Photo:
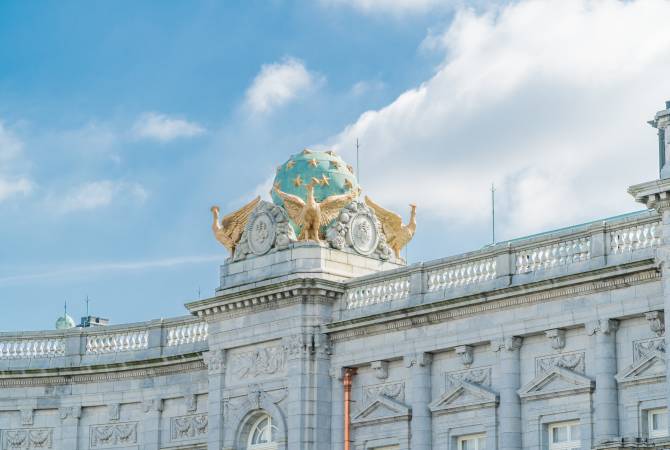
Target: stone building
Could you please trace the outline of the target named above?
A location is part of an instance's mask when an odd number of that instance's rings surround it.
[[[408,266],[393,252],[395,235],[385,225],[390,219],[361,200],[354,199],[336,212],[334,220],[321,223],[324,241],[300,240],[298,221],[280,192],[310,201],[303,180],[314,180],[314,198],[325,208],[329,198],[357,190],[353,171],[331,152],[303,152],[279,168],[272,203],[258,200],[245,212],[243,228],[229,243],[234,252],[221,267],[220,286],[212,297],[187,304],[188,316],[115,326],[0,334],[0,449],[228,449],[483,450],[521,450],[665,448],[670,445],[666,372],[664,312],[670,305],[670,165],[670,103],[650,123],[659,130],[660,179],[628,188],[634,199],[649,210],[492,245],[472,252]],[[213,227],[222,232],[231,225],[224,220]]]

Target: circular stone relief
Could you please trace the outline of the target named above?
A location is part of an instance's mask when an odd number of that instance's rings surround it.
[[[248,234],[249,232],[248,242],[249,248],[254,255],[261,255],[267,253],[271,248],[275,240],[276,232],[274,221],[272,219],[267,213],[262,213],[252,219],[249,225]]]
[[[366,214],[356,214],[350,221],[348,232],[348,236],[352,247],[359,253],[364,255],[368,255],[375,251],[378,245],[379,236],[377,228],[372,217]]]

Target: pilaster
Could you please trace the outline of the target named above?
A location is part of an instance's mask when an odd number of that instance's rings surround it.
[[[587,333],[592,336],[592,346],[595,364],[594,371],[596,385],[594,397],[595,424],[594,433],[596,444],[612,441],[618,438],[619,432],[618,397],[618,388],[615,376],[617,372],[616,339],[616,331],[618,327],[618,321],[609,319],[601,319],[586,324]]]
[[[61,425],[60,446],[57,448],[72,450],[78,450],[78,431],[81,414],[81,406],[64,406],[59,408],[59,414],[61,421]]]
[[[432,417],[429,408],[431,401],[431,374],[432,356],[430,353],[418,352],[404,357],[405,366],[410,369],[409,381],[410,389],[409,404],[412,410],[412,415],[410,427],[410,448],[413,450],[432,450]]]
[[[225,373],[226,355],[225,350],[219,349],[215,349],[204,353],[203,357],[208,370],[208,433],[207,435],[208,449],[218,449],[222,448],[224,435],[223,434],[224,430],[223,425],[224,418],[223,399],[223,390],[225,386]]]
[[[309,413],[314,410],[314,401],[310,395],[312,388],[310,381],[312,369],[309,356],[312,347],[311,336],[307,333],[297,333],[283,338],[283,344],[287,357],[287,384],[288,390],[287,413],[287,433],[289,450],[305,450],[309,448],[315,430]]]
[[[160,398],[152,398],[144,400],[143,405],[144,416],[142,426],[142,448],[146,450],[159,450],[160,448],[161,434],[160,436],[161,429],[160,424],[163,407],[163,400]]]
[[[330,371],[331,385],[331,390],[332,394],[331,401],[331,449],[342,449],[344,446],[344,391],[343,383],[344,367],[339,367],[333,368],[332,366]]]
[[[522,444],[521,402],[518,393],[521,385],[520,378],[520,349],[523,341],[521,337],[511,336],[513,337],[502,337],[491,342],[492,351],[499,352],[498,366],[499,376],[499,395],[500,401],[498,409],[499,434],[500,450],[521,450]]]

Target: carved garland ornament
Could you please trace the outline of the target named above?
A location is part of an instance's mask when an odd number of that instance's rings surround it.
[[[21,429],[3,430],[3,450],[16,449],[30,449],[53,448],[53,428],[45,428],[43,429]]]
[[[174,417],[171,420],[171,440],[175,441],[191,439],[201,436],[206,436],[208,429],[208,418],[207,414],[199,414],[193,415]]]
[[[90,448],[105,448],[137,444],[137,422],[124,423],[93,426],[90,427]]]

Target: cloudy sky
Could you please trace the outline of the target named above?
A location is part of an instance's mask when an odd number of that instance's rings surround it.
[[[228,211],[267,189],[275,167],[306,146],[334,148],[354,163],[356,138],[361,142],[360,181],[367,195],[407,216],[410,202],[418,203],[418,231],[408,250],[408,261],[428,260],[478,248],[490,242],[490,184],[497,185],[497,237],[506,239],[640,209],[626,193],[627,186],[657,177],[656,134],[646,123],[670,96],[669,0],[547,0],[507,2],[424,0],[321,0],[317,1],[61,2],[0,2],[0,291],[0,330],[51,329],[66,299],[75,318],[84,313],[84,298],[91,297],[91,312],[122,323],[184,314],[183,302],[212,295],[226,251],[211,237],[209,206],[216,203]]]

